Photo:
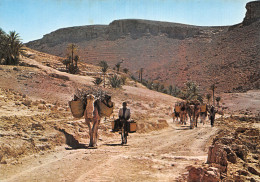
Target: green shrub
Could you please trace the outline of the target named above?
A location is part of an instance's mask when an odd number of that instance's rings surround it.
[[[110,76],[109,81],[110,85],[114,88],[120,88],[122,83],[120,82],[122,82],[120,78],[116,75],[115,75],[111,77]]]
[[[126,83],[127,77],[123,75],[122,77],[121,75],[121,79],[122,85],[125,85]]]
[[[96,85],[100,85],[101,84],[103,80],[100,78],[99,77],[95,78],[96,79],[92,82]]]

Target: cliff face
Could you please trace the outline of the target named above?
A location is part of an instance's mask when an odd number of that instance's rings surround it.
[[[260,1],[255,1],[247,3],[246,8],[247,10],[246,15],[243,22],[243,25],[248,25],[260,19]]]
[[[227,92],[238,91],[245,91],[251,89],[260,89],[260,38],[259,1],[254,1],[246,5],[247,11],[246,16],[241,24],[235,25],[231,27],[204,27],[164,22],[141,20],[116,20],[108,25],[99,25],[75,27],[60,29],[44,36],[42,39],[27,43],[27,47],[59,56],[66,56],[66,48],[69,43],[76,43],[79,47],[78,53],[81,60],[88,63],[97,64],[104,59],[112,69],[116,63],[124,59],[121,68],[128,68],[136,77],[139,69],[144,68],[143,77],[147,80],[157,81],[163,83],[176,85],[182,87],[187,80],[194,81],[199,85],[202,90],[209,87],[213,83],[218,83],[218,90]]]
[[[45,35],[42,39],[34,41],[27,43],[27,47],[32,47],[43,44],[47,44],[51,47],[64,42],[71,42],[76,43],[85,41],[89,41],[94,39],[101,40],[105,41],[106,40],[110,41],[119,39],[128,36],[133,39],[137,39],[142,37],[159,36],[165,36],[169,38],[178,39],[183,39],[196,36],[197,35],[203,34],[203,30],[207,29],[207,27],[203,27],[172,23],[155,21],[142,20],[130,19],[125,20],[116,20],[108,25],[95,25],[63,28],[55,31]],[[219,29],[221,27],[215,27],[215,29]]]

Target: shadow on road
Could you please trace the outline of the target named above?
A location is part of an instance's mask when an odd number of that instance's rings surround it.
[[[59,129],[59,131],[63,133],[65,135],[66,143],[69,147],[64,148],[67,150],[83,149],[97,149],[97,147],[89,147],[88,145],[80,143],[79,142],[74,136],[65,131],[65,129]]]
[[[175,129],[177,130],[190,130],[190,126],[181,126],[177,128]]]
[[[103,145],[110,146],[129,146],[127,144],[121,145],[123,144],[105,144]]]

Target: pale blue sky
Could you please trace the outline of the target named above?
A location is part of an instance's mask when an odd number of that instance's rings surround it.
[[[14,30],[19,33],[24,43],[25,42],[42,38],[43,35],[60,28],[76,26],[99,24],[108,24],[114,20],[119,19],[143,19],[163,21],[205,26],[231,25],[242,22],[246,12],[245,5],[251,0],[0,0],[0,27],[7,32]]]

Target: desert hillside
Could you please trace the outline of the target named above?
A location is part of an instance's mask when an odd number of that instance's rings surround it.
[[[224,181],[260,181],[260,92],[259,88],[260,64],[260,30],[260,0],[246,4],[247,12],[242,23],[236,25],[223,27],[203,27],[173,23],[142,20],[116,20],[108,25],[98,25],[66,28],[58,30],[46,35],[40,40],[29,42],[25,48],[21,43],[23,52],[16,57],[1,49],[0,73],[0,182],[25,181],[73,181],[77,182],[88,181],[176,181],[180,182],[207,181],[215,182]],[[219,95],[220,101],[216,103],[216,114],[215,123],[210,123],[209,110],[205,119],[195,105],[188,107],[194,117],[199,115],[197,127],[191,128],[192,121],[184,111],[183,124],[180,118],[174,118],[173,112],[176,103],[184,101],[179,98],[149,89],[133,78],[131,74],[138,75],[139,68],[144,68],[144,79],[182,87],[187,80],[196,81],[202,93],[212,93],[209,86],[215,83],[215,98]],[[97,146],[90,145],[90,131],[84,118],[73,118],[68,102],[80,90],[94,90],[104,92],[111,96],[114,103],[113,112],[110,117],[102,117],[98,126]],[[137,122],[137,131],[128,135],[127,145],[121,139],[120,131],[112,131],[112,121],[118,118],[118,112],[123,102],[127,102],[127,107],[131,109],[131,119]],[[63,65],[68,43],[76,43],[79,47],[80,62],[68,60],[69,64]],[[105,60],[110,66],[106,73],[105,87],[96,81],[104,76],[98,62]],[[114,88],[111,80],[113,76],[117,76],[122,84]],[[112,69],[121,60],[121,70]],[[209,107],[212,103],[212,98],[204,99]],[[122,68],[129,68],[131,73],[124,73]],[[2,44],[2,48],[7,47],[12,44]],[[74,74],[69,74],[71,70],[76,70]]]
[[[203,27],[173,23],[142,20],[116,20],[108,25],[96,25],[66,28],[60,29],[45,35],[42,39],[29,42],[27,46],[34,49],[59,56],[66,56],[66,46],[70,43],[74,43],[78,45],[80,58],[82,62],[90,63],[96,65],[103,60],[107,61],[111,67],[123,60],[121,68],[129,68],[133,75],[138,76],[138,72],[140,68],[144,68],[143,78],[147,80],[152,81],[158,81],[167,85],[173,84],[182,87],[186,81],[195,81],[201,88],[204,93],[213,82],[218,85],[219,91],[230,92],[241,92],[253,89],[259,89],[259,49],[259,37],[260,27],[258,7],[260,6],[258,1],[247,4],[247,13],[242,23],[237,25],[221,27]]]

